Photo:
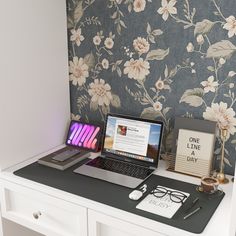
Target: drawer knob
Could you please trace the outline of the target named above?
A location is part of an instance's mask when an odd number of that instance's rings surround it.
[[[40,219],[38,218],[42,215],[40,211],[36,212],[35,213],[34,211],[33,216],[35,219]]]

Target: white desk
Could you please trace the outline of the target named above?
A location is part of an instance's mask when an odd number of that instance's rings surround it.
[[[10,220],[48,236],[54,235],[59,236],[137,236],[141,235],[156,236],[194,236],[194,234],[133,214],[90,200],[41,184],[16,176],[12,173],[16,170],[36,161],[41,156],[39,156],[7,169],[0,174],[1,186],[1,192],[2,216]],[[202,236],[213,236],[220,235],[229,236],[232,208],[232,194],[233,184],[231,183],[222,187],[226,194],[224,198],[210,221],[201,235]],[[195,184],[199,184],[200,180],[196,178],[166,171],[165,164],[162,160],[157,170],[158,175],[165,176],[176,179]],[[95,157],[94,153],[91,157]]]

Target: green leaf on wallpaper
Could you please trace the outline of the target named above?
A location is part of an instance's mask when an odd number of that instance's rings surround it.
[[[229,161],[225,156],[224,158],[224,164],[225,162],[228,166],[232,167],[231,163]]]
[[[129,4],[128,7],[128,11],[131,12],[132,10],[132,4]]]
[[[164,116],[166,116],[166,115],[171,109],[171,107],[167,107],[165,108],[164,108],[162,112],[163,112]]]
[[[199,34],[205,34],[209,32],[212,28],[214,26],[215,22],[213,22],[207,19],[202,20],[204,21],[198,22],[197,21],[194,31],[194,35]]]
[[[119,22],[122,27],[127,28],[127,27],[124,22],[125,21],[120,20],[120,22]]]
[[[111,18],[114,19],[116,19],[118,14],[117,15],[117,11],[116,11],[112,14]]]
[[[122,76],[122,72],[119,66],[117,66],[116,69],[118,76],[121,77]]]
[[[107,49],[106,48],[106,51],[109,55],[113,55],[112,51]]]
[[[122,105],[121,104],[119,96],[112,94],[112,98],[111,103],[112,106],[118,108]]]
[[[214,70],[216,69],[212,66],[208,66],[207,69],[212,72],[216,71]]]
[[[70,29],[74,27],[74,23],[72,18],[69,16],[67,18],[67,28]]]
[[[105,105],[103,105],[101,111],[102,109],[102,113],[106,115],[108,113],[110,113],[110,107]]]
[[[119,13],[123,18],[124,16],[123,12],[119,10]]]
[[[147,31],[146,29],[147,34],[151,34],[151,27],[149,23],[147,23]]]
[[[138,99],[140,103],[140,104],[145,105],[151,104],[150,103],[146,97],[143,97]]]
[[[207,58],[218,58],[225,57],[229,58],[235,51],[236,53],[236,46],[229,41],[227,40],[223,40],[221,41],[211,45],[208,49],[207,52]]]
[[[233,144],[236,151],[236,139],[235,139],[231,141],[231,144]]]
[[[135,83],[135,84],[138,88],[142,89],[144,85],[141,80],[140,83]]]
[[[169,53],[169,48],[166,50],[160,49],[152,50],[147,54],[146,59],[147,60],[163,60]]]
[[[93,68],[95,64],[95,58],[92,52],[88,54],[84,57],[84,61],[85,63],[89,68],[90,71],[92,67]]]
[[[78,23],[82,17],[84,12],[82,4],[83,4],[83,1],[79,1],[76,7],[75,6],[74,15],[74,19],[75,23]]]
[[[173,77],[177,74],[178,70],[177,66],[171,70],[169,74],[169,78]]]
[[[149,89],[152,90],[155,94],[157,92],[156,88],[152,87]]]
[[[148,38],[151,43],[155,43],[155,37],[152,35],[148,35]]]
[[[152,35],[157,36],[159,36],[163,34],[163,31],[159,29],[154,30],[152,31]]]
[[[164,72],[165,78],[168,77],[168,66],[166,64]]]
[[[142,118],[149,119],[153,119],[159,116],[163,116],[162,115],[160,111],[153,110],[155,109],[152,107],[147,107],[149,108],[145,108],[142,112],[140,116]]]
[[[190,105],[190,106],[197,107],[201,106],[203,104],[203,100],[202,98],[204,94],[204,90],[201,88],[195,88],[193,89],[189,89],[185,91],[181,98],[179,103],[185,102],[186,103]]]
[[[121,26],[122,25],[118,24],[117,25],[116,29],[118,34],[120,35],[121,33],[121,29],[122,31]]]
[[[230,98],[232,97],[228,94],[224,94],[223,93],[224,97]]]
[[[221,153],[222,148],[220,148],[222,147],[218,148],[214,151],[214,155],[215,154],[217,155]]]
[[[98,108],[98,102],[95,102],[91,101],[90,104],[90,110],[92,111],[96,111]]]
[[[227,155],[229,155],[229,151],[225,148],[224,150]]]

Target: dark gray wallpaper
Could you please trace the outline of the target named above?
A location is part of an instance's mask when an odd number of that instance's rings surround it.
[[[230,0],[100,0],[68,0],[69,69],[70,73],[71,105],[72,118],[86,121],[103,123],[106,113],[110,112],[126,114],[153,119],[161,119],[165,122],[164,152],[171,152],[171,135],[175,116],[182,116],[216,121],[219,128],[225,128],[228,132],[225,153],[226,172],[233,173],[235,164],[236,122],[235,114],[236,46],[236,0]],[[222,143],[218,133],[214,155],[219,159],[222,147]]]

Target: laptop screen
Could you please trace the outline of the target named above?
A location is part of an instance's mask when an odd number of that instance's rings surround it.
[[[108,153],[127,158],[139,161],[150,163],[157,163],[160,150],[163,126],[163,122],[146,120],[136,118],[117,115],[108,115],[107,120],[104,138],[103,148],[103,152]]]

